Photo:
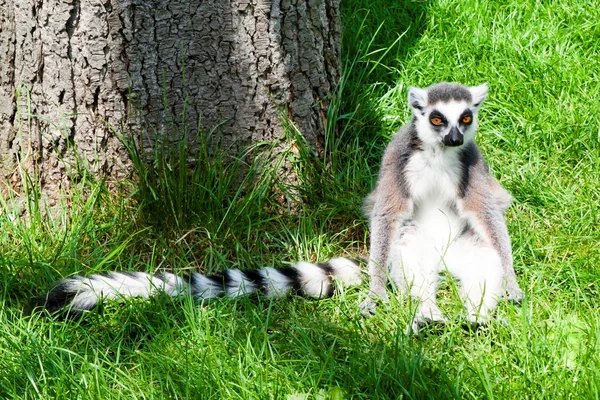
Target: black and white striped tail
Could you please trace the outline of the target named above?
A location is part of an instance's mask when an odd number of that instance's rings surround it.
[[[162,292],[172,297],[191,296],[198,300],[225,297],[233,298],[257,292],[261,292],[269,298],[276,298],[284,296],[291,291],[308,297],[319,298],[332,296],[334,287],[333,278],[337,278],[345,285],[361,284],[361,274],[358,261],[342,258],[335,258],[324,264],[300,262],[290,267],[276,269],[268,267],[253,271],[227,270],[221,275],[208,276],[197,273],[180,276],[170,273],[160,273],[152,275],[144,272],[112,272],[104,274],[94,274],[86,277],[80,276],[69,277],[60,281],[44,296],[35,300],[35,305],[53,312],[63,309],[74,315],[93,308],[104,299],[120,299],[130,297],[141,297],[146,298]]]

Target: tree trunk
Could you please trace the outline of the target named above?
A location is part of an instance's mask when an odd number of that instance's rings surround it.
[[[199,126],[209,131],[214,129],[223,146],[236,148],[260,140],[277,138],[282,132],[277,107],[285,110],[307,140],[317,149],[322,140],[329,93],[339,79],[340,59],[339,0],[72,0],[0,0],[0,180],[17,185],[19,167],[35,173],[50,197],[71,182],[69,163],[75,162],[68,152],[71,143],[75,145],[81,157],[93,171],[116,178],[130,174],[130,164],[125,149],[110,127],[122,132],[132,129],[141,135],[144,148],[151,149],[157,136],[176,141],[179,133],[195,134]]]

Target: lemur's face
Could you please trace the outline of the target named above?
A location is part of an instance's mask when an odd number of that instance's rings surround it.
[[[409,92],[409,102],[416,120],[416,125],[419,137],[424,143],[432,145],[438,144],[443,147],[458,147],[473,140],[477,127],[477,113],[487,93],[487,85],[468,88],[462,85],[442,83],[425,89],[411,88]]]
[[[473,111],[466,102],[450,101],[452,102],[438,103],[429,108],[421,125],[425,125],[424,129],[419,131],[430,131],[432,140],[441,142],[444,146],[455,147],[462,145],[465,141],[465,136],[468,135],[467,140],[472,140],[475,132],[474,119],[474,115]]]

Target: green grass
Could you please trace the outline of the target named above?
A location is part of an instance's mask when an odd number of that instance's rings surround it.
[[[291,128],[287,134],[300,143],[300,152],[285,153],[301,178],[296,188],[282,186],[270,167],[279,160],[269,157],[269,143],[252,150],[264,156],[253,161],[243,155],[233,162],[219,153],[198,155],[194,170],[188,171],[180,161],[188,156],[183,145],[157,153],[151,168],[131,149],[140,177],[126,194],[112,192],[107,184],[82,171],[80,183],[68,193],[70,197],[51,210],[39,205],[36,186],[29,184],[27,196],[5,196],[0,205],[0,398],[161,398],[386,399],[391,398],[600,399],[600,189],[600,9],[593,1],[543,2],[348,0],[343,2],[345,75],[329,119],[327,160],[315,159]],[[25,303],[57,279],[71,274],[115,270],[192,270],[210,273],[233,267],[245,269],[266,265],[281,265],[301,259],[321,261],[335,255],[366,254],[367,231],[359,210],[362,198],[373,185],[381,154],[390,137],[410,116],[405,100],[408,86],[426,86],[442,80],[490,84],[490,94],[482,109],[478,142],[495,174],[516,199],[507,215],[518,278],[528,297],[520,307],[502,303],[497,313],[506,323],[495,322],[477,334],[461,329],[460,309],[450,283],[443,286],[443,305],[452,320],[446,327],[415,338],[401,334],[412,315],[409,301],[395,298],[368,321],[356,312],[367,286],[346,289],[335,297],[321,301],[292,298],[271,302],[264,298],[214,301],[202,304],[163,298],[106,305],[79,321],[58,321],[39,314],[24,316]],[[293,214],[278,200],[282,193],[301,197],[305,203]]]

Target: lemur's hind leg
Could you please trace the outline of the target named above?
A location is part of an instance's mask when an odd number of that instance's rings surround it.
[[[450,248],[442,261],[448,270],[460,283],[460,296],[463,301],[469,322],[473,324],[487,324],[503,294],[503,269],[500,257],[495,249],[474,238],[459,238]]]
[[[394,243],[390,255],[390,277],[399,290],[410,295],[412,299],[417,305],[415,314],[406,331],[407,334],[416,333],[426,325],[433,323],[442,323],[447,320],[437,305],[436,297],[439,281],[439,257],[433,249],[426,246],[427,242],[419,233],[415,227],[404,232]]]

